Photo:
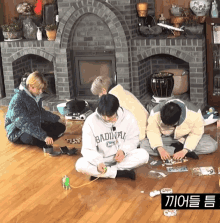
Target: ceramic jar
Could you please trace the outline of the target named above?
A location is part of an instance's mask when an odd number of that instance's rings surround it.
[[[154,96],[159,97],[171,97],[174,85],[174,77],[173,79],[174,74],[173,73],[163,72],[159,72],[161,73],[156,73],[152,75],[151,80],[151,88],[154,95]]]
[[[190,8],[196,16],[205,16],[209,12],[211,4],[209,0],[191,0],[190,3]]]

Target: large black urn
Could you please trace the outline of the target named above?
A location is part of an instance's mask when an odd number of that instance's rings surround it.
[[[156,73],[152,75],[151,80],[151,88],[153,93],[155,97],[163,97],[161,98],[171,97],[174,85],[174,80],[173,75],[175,74],[164,72],[159,72],[161,73]]]

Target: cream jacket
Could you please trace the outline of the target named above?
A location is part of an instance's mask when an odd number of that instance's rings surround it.
[[[173,99],[166,102],[163,102],[156,106],[151,110],[150,116],[148,120],[147,132],[147,136],[149,140],[152,150],[160,146],[164,147],[163,146],[161,135],[170,135],[174,133],[174,139],[179,139],[177,140],[184,144],[184,148],[191,150],[194,150],[202,136],[204,132],[204,123],[202,115],[200,109],[196,108],[192,103],[185,101],[177,99]],[[182,112],[179,122],[176,128],[171,127],[167,126],[162,123],[160,115],[160,111],[164,104],[171,101],[181,106]]]
[[[130,111],[134,116],[138,124],[139,130],[140,131],[139,140],[143,140],[146,136],[146,132],[147,120],[149,116],[149,114],[148,112],[136,97],[130,92],[126,90],[119,84],[113,88],[109,91],[109,93],[117,97],[119,101],[121,107],[122,107]]]

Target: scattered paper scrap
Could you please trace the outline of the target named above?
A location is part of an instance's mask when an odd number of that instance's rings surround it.
[[[175,209],[173,210],[164,210],[164,215],[169,217],[174,216],[178,215],[177,214],[177,210]]]
[[[187,172],[188,170],[189,169],[185,166],[181,166],[183,167],[166,167],[167,171],[170,172]]]

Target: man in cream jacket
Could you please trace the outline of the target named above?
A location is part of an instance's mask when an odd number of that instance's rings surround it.
[[[171,100],[163,102],[154,107],[151,111],[150,116],[148,120],[147,133],[147,137],[141,143],[141,148],[145,148],[147,152],[151,155],[156,156],[160,155],[162,160],[170,159],[170,156],[177,160],[184,158],[186,156],[194,158],[198,158],[197,154],[208,154],[216,151],[217,147],[217,142],[212,138],[208,135],[204,135],[204,121],[200,110],[194,105],[190,102],[177,99],[171,99]]]

